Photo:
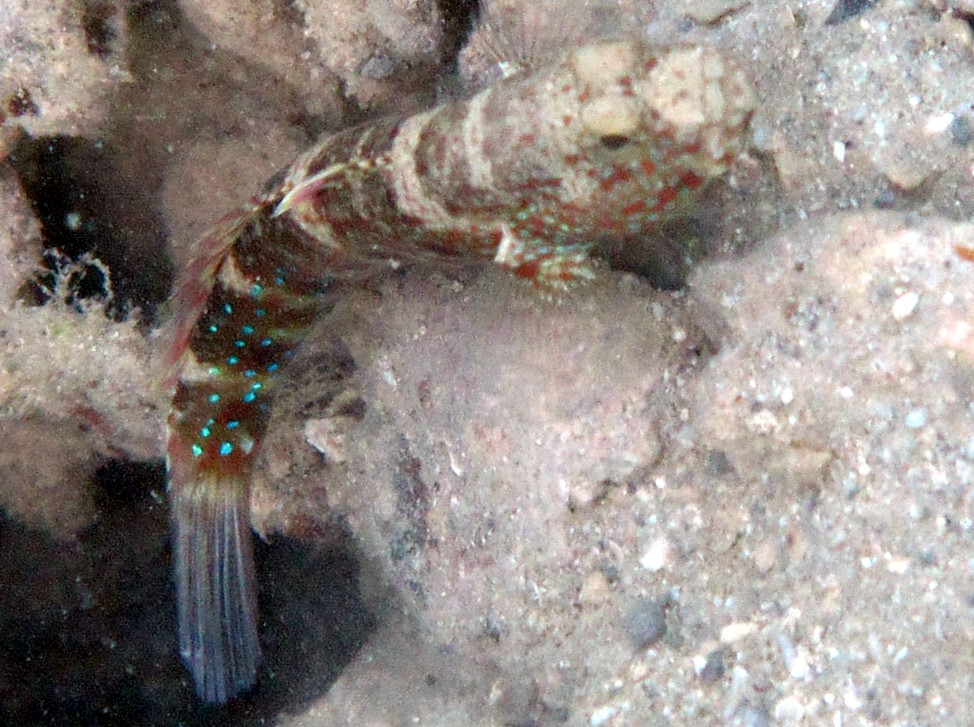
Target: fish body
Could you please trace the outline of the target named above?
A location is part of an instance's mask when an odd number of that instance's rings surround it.
[[[205,234],[173,297],[168,361],[174,393],[168,424],[167,450],[181,654],[204,701],[223,702],[252,685],[260,658],[249,515],[249,479],[267,427],[275,384],[320,311],[321,292],[330,285],[366,279],[393,263],[435,264],[453,258],[490,260],[547,290],[561,290],[593,275],[586,261],[590,246],[600,238],[639,234],[683,212],[706,182],[721,175],[741,153],[754,101],[744,77],[711,50],[695,47],[655,51],[638,42],[622,41],[583,47],[531,73],[507,79],[472,96],[410,117],[383,119],[329,136],[296,160],[267,190]]]

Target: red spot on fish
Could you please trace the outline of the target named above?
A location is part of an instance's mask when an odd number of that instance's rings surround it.
[[[702,185],[705,180],[701,177],[692,171],[687,171],[680,175],[680,182],[690,189],[695,189]]]
[[[656,174],[656,166],[651,160],[645,159],[640,162],[640,164],[644,172],[648,176],[652,176]]]
[[[600,183],[603,191],[610,191],[617,183],[629,181],[630,177],[630,172],[626,168],[614,163],[610,174],[602,179]]]
[[[540,268],[540,264],[538,260],[532,260],[517,267],[513,272],[520,277],[528,279],[533,279],[537,278]]]
[[[626,206],[622,210],[623,215],[629,216],[643,212],[646,206],[644,200],[638,200]]]
[[[657,211],[661,211],[665,209],[665,207],[674,201],[678,194],[679,190],[677,187],[666,187],[659,192],[656,208]]]

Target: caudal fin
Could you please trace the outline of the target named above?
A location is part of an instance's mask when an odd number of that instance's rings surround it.
[[[251,534],[248,521],[249,499],[247,475],[240,472],[221,473],[217,470],[199,470],[193,461],[174,461],[170,456],[170,497],[172,517],[180,651],[182,658],[193,677],[198,694],[207,702],[223,703],[254,684],[260,654],[256,613],[256,597]]]

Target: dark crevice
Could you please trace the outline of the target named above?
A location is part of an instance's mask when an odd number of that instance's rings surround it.
[[[260,598],[259,617],[264,660],[255,689],[222,708],[201,704],[177,655],[174,593],[169,546],[169,518],[164,496],[165,481],[163,463],[113,460],[101,466],[89,486],[99,510],[95,521],[72,542],[55,541],[43,530],[30,528],[0,512],[0,532],[4,561],[0,578],[0,724],[97,726],[256,725],[271,724],[281,711],[296,713],[324,694],[374,628],[374,621],[358,598],[358,556],[345,527],[338,523],[317,529],[313,543],[277,536],[271,544],[257,542],[255,550]]]
[[[170,266],[161,251],[165,249],[165,226],[145,188],[117,167],[112,150],[104,143],[79,137],[56,136],[35,138],[25,137],[7,157],[41,224],[44,241],[40,271],[35,279],[27,282],[22,292],[25,303],[41,304],[55,295],[70,303],[93,299],[107,300],[107,312],[116,319],[123,319],[135,308],[141,308],[145,322],[151,321],[156,307],[166,296],[172,277]]]
[[[442,50],[442,61],[449,67],[453,67],[460,52],[474,28],[479,17],[480,11],[478,0],[437,0],[438,6],[444,25],[444,40]]]
[[[878,0],[838,0],[830,14],[825,21],[825,25],[838,25],[859,15],[878,3]]]
[[[136,77],[150,79],[153,72],[153,54],[145,52],[145,46],[156,47],[164,45],[168,37],[171,42],[184,42],[181,36],[183,19],[176,0],[144,0],[130,4],[126,10],[126,23],[131,37],[129,53],[131,70]]]
[[[97,469],[92,479],[92,495],[96,506],[103,515],[137,507],[148,499],[161,497],[162,490],[158,490],[165,478],[164,464],[160,461],[140,462],[112,459]]]
[[[952,13],[966,23],[974,32],[974,13],[960,8],[954,8]]]
[[[676,290],[682,288],[695,264],[708,254],[701,241],[707,239],[703,224],[698,220],[690,218],[679,218],[660,225],[653,233],[644,236],[601,240],[594,250],[595,255],[608,261],[612,269],[634,273],[648,280],[654,287],[664,290]]]
[[[272,543],[257,541],[255,550],[260,596],[260,624],[264,662],[256,689],[247,699],[265,721],[282,711],[299,714],[324,694],[376,628],[376,622],[361,600],[358,591],[358,562],[350,533],[344,530],[316,535],[319,546],[287,537],[275,537]]]
[[[81,20],[88,51],[100,57],[108,56],[112,51],[112,43],[117,38],[117,33],[113,26],[116,10],[114,2],[107,0],[84,0]]]

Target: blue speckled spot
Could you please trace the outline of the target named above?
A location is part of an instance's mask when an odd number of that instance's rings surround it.
[[[242,328],[242,332],[246,335],[250,335],[254,333],[254,329],[252,326],[248,325],[244,325]]]
[[[254,377],[256,374],[255,370],[249,369],[244,372],[245,377],[250,378]]]
[[[217,393],[213,393],[209,395],[208,399],[210,403],[215,403],[219,402],[221,398],[219,394]]]
[[[212,333],[217,333],[219,329],[219,327],[215,324],[211,324],[208,330]]]
[[[251,296],[256,298],[262,293],[264,289],[262,285],[258,283],[254,283],[251,289]]]
[[[273,363],[269,365],[268,364],[267,370],[270,374],[276,371],[279,367],[278,363]]]
[[[245,347],[246,343],[242,340],[236,340],[235,343],[236,347],[241,348]]]
[[[261,382],[256,382],[252,384],[251,389],[255,391],[257,391],[261,389],[263,385]]]
[[[255,314],[259,317],[266,315],[266,309],[262,308],[259,308],[255,310]]]
[[[232,314],[233,312],[233,308],[231,304],[227,303],[224,306],[224,312],[227,314]]]
[[[191,450],[194,457],[200,457],[203,453],[203,448],[198,444],[194,443],[191,447]]]
[[[233,445],[229,442],[225,442],[221,443],[219,452],[221,456],[226,456],[230,454],[233,450]]]
[[[204,426],[200,431],[200,435],[205,438],[210,436],[211,432],[211,430],[208,426]]]
[[[240,424],[240,422],[236,420],[227,421],[226,428],[230,430],[237,428]]]
[[[227,360],[228,364],[232,366],[238,364],[240,360],[239,357],[235,356],[230,356]]]
[[[246,403],[250,403],[254,401],[256,397],[256,394],[252,392],[247,392],[241,399]]]
[[[265,347],[271,346],[273,342],[271,338],[266,338],[261,341],[261,345]]]
[[[208,374],[212,376],[214,376],[219,375],[221,371],[219,367],[215,366],[210,366],[208,369]]]

